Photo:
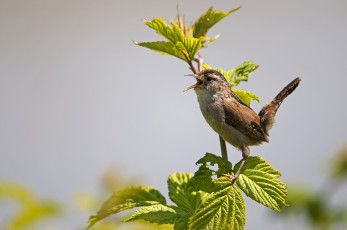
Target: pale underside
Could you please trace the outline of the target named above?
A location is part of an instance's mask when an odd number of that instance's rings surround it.
[[[260,124],[260,118],[252,109],[240,103],[234,98],[232,96],[228,97],[221,97],[217,94],[212,95],[205,92],[203,93],[197,92],[200,109],[205,119],[212,129],[220,135],[223,139],[237,148],[241,149],[245,146],[254,145],[258,145],[265,141],[266,143],[268,140]]]

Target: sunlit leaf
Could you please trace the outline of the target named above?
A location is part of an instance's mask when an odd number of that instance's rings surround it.
[[[196,211],[201,204],[203,199],[208,195],[204,192],[200,191],[191,191],[189,188],[189,184],[193,176],[191,173],[176,173],[178,172],[171,174],[168,179],[168,183],[169,195],[170,199],[178,206],[192,214]]]
[[[228,161],[223,158],[210,153],[206,153],[204,157],[203,157],[195,163],[198,164],[202,164],[206,165],[208,164],[212,166],[216,164],[218,165],[218,170],[214,172],[218,176],[220,176],[222,174],[226,174],[232,172],[232,166],[231,162]]]
[[[213,10],[213,7],[210,7],[205,14],[204,14],[194,23],[193,28],[194,28],[193,35],[196,39],[197,38],[204,36],[207,33],[209,29],[222,19],[231,13],[236,11],[241,7],[239,7],[228,12],[222,12]]]
[[[244,169],[248,168],[254,170],[261,171],[267,173],[276,178],[278,178],[282,175],[267,162],[260,156],[249,156],[247,160],[245,166],[243,167]],[[240,163],[240,162],[234,166],[234,170],[239,167]]]
[[[189,61],[192,61],[196,53],[201,47],[201,40],[196,38],[184,38],[182,42],[177,42],[176,46],[177,46],[178,49],[181,50],[185,51],[186,54],[189,59]]]
[[[219,177],[223,174],[227,174],[232,175],[232,164],[228,161],[224,159],[223,158],[210,153],[206,153],[204,157],[197,161],[197,165],[201,164],[198,171],[196,171],[190,183],[190,188],[193,190],[200,190],[208,192],[212,192],[216,191],[220,189],[220,186],[216,183],[217,181],[212,180],[212,177],[215,176]],[[217,171],[212,168],[215,165],[219,166]]]
[[[248,76],[260,66],[255,64],[251,61],[246,61],[234,69],[235,72],[232,79],[232,86],[237,86],[240,82],[241,81],[248,81]]]
[[[241,81],[248,81],[248,78],[251,73],[259,67],[259,65],[256,65],[251,62],[252,61],[248,61],[241,64],[241,65],[236,68],[226,71],[220,68],[213,68],[209,65],[206,63],[203,64],[203,69],[212,69],[217,71],[221,73],[225,78],[231,87],[237,86]],[[255,100],[259,102],[259,98],[255,95],[249,92],[232,88],[233,91],[242,102],[249,106],[250,106],[250,104],[251,100]]]
[[[22,186],[10,183],[0,183],[0,200],[10,200],[16,202],[18,205],[18,209],[7,221],[5,229],[24,229],[34,225],[41,221],[45,220],[48,218],[55,217],[60,214],[60,208],[57,203],[49,201],[39,200],[26,188]]]
[[[182,216],[186,216],[190,214],[174,206],[159,204],[150,206],[140,208],[136,211],[128,218],[125,221],[127,222],[141,219],[152,223],[163,224],[175,224]]]
[[[241,173],[236,181],[237,184],[244,193],[249,197],[257,202],[262,204],[275,210],[279,211],[286,206],[287,191],[287,187],[284,183],[277,179],[280,175],[275,169],[262,158],[258,156],[259,157],[249,157],[242,169]],[[241,162],[235,165],[234,169],[235,173],[239,167]]]
[[[160,18],[156,18],[151,21],[145,21],[145,24],[156,31],[159,34],[163,36],[174,45],[178,42],[182,42],[184,37],[181,30],[177,24],[173,22],[172,23],[172,27],[166,24],[166,22]]]
[[[216,39],[220,37],[220,35],[217,35],[213,37],[200,37],[201,39],[201,43],[203,44],[212,42]]]
[[[189,229],[196,230],[208,229],[219,230],[241,230],[244,228],[245,220],[245,210],[243,198],[240,189],[234,184],[229,179],[229,186],[217,192],[211,194],[204,202],[200,210],[190,218],[188,225]]]
[[[249,92],[241,90],[233,89],[232,90],[240,100],[248,106],[250,106],[250,104],[251,100],[255,100],[259,102],[259,98],[253,94]]]
[[[200,23],[204,23],[202,21],[211,22],[211,18],[218,17],[218,13],[225,14],[222,12],[213,11],[211,7],[206,13],[197,20],[195,24],[191,25],[187,25],[187,24],[184,17],[182,18],[178,9],[177,7],[177,22],[182,32],[185,37],[191,37],[200,38],[201,40],[201,47],[205,47],[204,44],[207,43],[211,42],[218,38],[221,35],[217,35],[213,37],[209,37],[205,36],[206,33],[209,28],[204,28],[204,26]],[[200,29],[207,29],[204,35],[199,36],[197,37],[193,36],[194,30],[196,34],[196,32]],[[197,25],[200,28],[196,28]],[[207,23],[206,26],[208,26]]]
[[[185,57],[184,56],[180,50],[176,48],[177,47],[170,42],[160,41],[156,41],[158,42],[143,42],[141,43],[133,42],[137,45],[148,48],[154,51],[159,52],[164,55],[171,55],[186,61]]]
[[[179,25],[174,22],[170,22],[172,26],[168,25],[161,18],[157,18],[151,21],[145,21],[145,24],[156,31],[159,34],[166,38],[168,42],[161,41],[157,42],[152,42],[134,43],[137,45],[148,48],[152,49],[152,50],[177,57],[185,61],[190,62],[194,59],[194,57],[197,52],[201,47],[201,39],[197,38],[189,37],[184,36],[181,29]]]
[[[228,82],[231,87],[236,86],[242,81],[248,81],[248,78],[251,73],[259,67],[260,66],[255,64],[250,61],[246,61],[239,66],[233,69],[228,70],[226,71],[220,68],[213,68],[209,65],[206,63],[203,64],[203,69],[212,69],[217,71],[221,73],[225,78]]]
[[[88,228],[92,227],[95,223],[109,216],[120,212],[125,210],[143,206],[148,206],[158,204],[166,204],[166,200],[157,189],[151,187],[145,186],[132,186],[114,193],[102,206],[96,215],[90,217],[89,222],[90,224]]]

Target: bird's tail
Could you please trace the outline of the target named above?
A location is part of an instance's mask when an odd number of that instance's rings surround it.
[[[271,102],[263,106],[261,110],[258,114],[261,120],[261,125],[263,129],[266,133],[268,136],[268,132],[272,127],[275,121],[275,115],[277,111],[284,99],[294,91],[300,83],[301,79],[302,78],[298,77],[291,82],[282,90],[277,95]]]

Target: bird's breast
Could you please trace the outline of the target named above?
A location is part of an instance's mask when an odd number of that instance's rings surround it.
[[[223,114],[223,108],[221,99],[214,95],[202,94],[197,94],[198,96],[198,100],[200,108],[201,111],[205,119],[210,126],[217,132],[219,131],[217,131],[221,126],[224,119]]]
[[[197,94],[201,112],[202,112],[203,116],[212,129],[225,139],[229,143],[238,148],[242,148],[242,144],[246,144],[249,142],[247,136],[245,135],[234,127],[229,125],[225,122],[225,114],[223,106],[223,99],[216,96],[207,96],[206,94],[199,97],[199,94]]]

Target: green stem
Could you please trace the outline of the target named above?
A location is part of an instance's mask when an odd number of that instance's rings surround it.
[[[226,143],[224,139],[220,136],[219,136],[221,151],[223,159],[228,160],[227,150],[226,147]]]

